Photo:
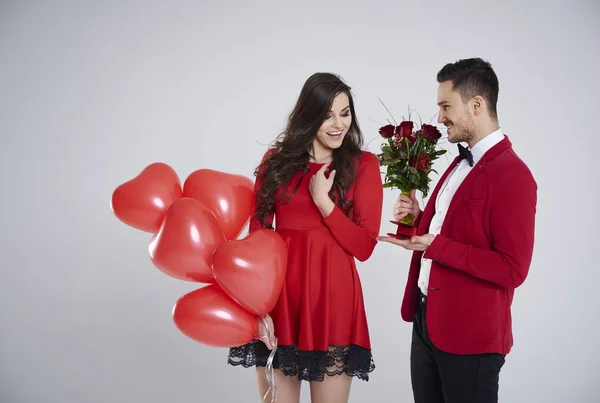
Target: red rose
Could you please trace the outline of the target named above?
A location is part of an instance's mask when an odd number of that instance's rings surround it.
[[[421,152],[415,157],[413,156],[410,161],[409,165],[416,168],[416,169],[421,171],[426,172],[429,167],[431,160],[430,156],[426,153],[425,152]]]
[[[396,134],[401,137],[411,137],[412,135],[413,127],[414,123],[411,121],[404,121],[397,127],[396,128]]]
[[[396,135],[394,143],[397,148],[406,148],[406,143],[405,138],[411,143],[415,143],[416,139],[412,132],[414,123],[411,121],[403,121],[400,125],[395,128]]]
[[[441,139],[441,134],[439,130],[434,126],[433,125],[423,124],[421,130],[420,135],[427,140],[435,144],[440,137]]]
[[[395,129],[393,125],[388,125],[381,127],[379,130],[380,135],[385,138],[389,138],[393,137],[394,133],[394,129]]]
[[[415,143],[416,139],[414,136],[402,137],[398,135],[397,134],[394,138],[394,146],[399,149],[406,149],[407,147],[405,139],[406,141],[407,139],[410,144]]]

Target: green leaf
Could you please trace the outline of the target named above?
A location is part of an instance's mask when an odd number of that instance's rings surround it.
[[[380,165],[385,166],[393,165],[399,162],[400,159],[398,158],[393,159],[385,160],[381,161]]]

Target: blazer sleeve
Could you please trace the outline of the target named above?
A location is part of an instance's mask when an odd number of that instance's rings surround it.
[[[528,169],[513,170],[513,174],[504,176],[492,193],[492,204],[490,208],[490,229],[492,241],[492,250],[477,248],[467,244],[456,242],[444,236],[437,235],[423,256],[448,267],[465,272],[477,278],[502,286],[515,288],[521,285],[527,277],[533,253],[534,241],[535,219],[537,199],[537,184]]]
[[[357,222],[346,216],[340,208],[336,205],[331,213],[324,221],[334,237],[344,250],[362,262],[370,257],[376,245],[381,223],[383,198],[383,191],[381,175],[377,158],[373,153],[363,152],[355,187],[354,196],[354,207],[358,213],[358,218]]]

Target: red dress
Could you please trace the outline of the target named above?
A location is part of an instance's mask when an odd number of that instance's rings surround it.
[[[354,207],[349,218],[337,205],[325,220],[313,201],[308,188],[309,180],[323,164],[309,163],[308,172],[303,176],[299,171],[292,179],[289,186],[290,192],[301,181],[292,198],[283,204],[279,201],[280,189],[276,197],[275,216],[275,229],[285,241],[288,247],[288,262],[285,282],[276,306],[270,314],[273,320],[278,341],[278,347],[273,366],[280,369],[287,375],[310,381],[322,381],[325,374],[333,375],[344,373],[366,380],[374,366],[360,280],[354,258],[364,262],[370,256],[376,245],[381,222],[383,191],[378,161],[374,154],[363,151],[360,158],[358,175],[345,197],[354,201]],[[257,341],[231,349],[228,362],[233,365],[254,366],[265,366],[269,351],[262,342]],[[250,232],[263,227],[259,220],[251,220]],[[261,184],[257,178],[255,190]]]

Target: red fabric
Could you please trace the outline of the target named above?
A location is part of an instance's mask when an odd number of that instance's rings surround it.
[[[533,252],[536,207],[537,201],[537,185],[530,171],[514,152],[510,140],[506,138],[487,152],[464,180],[453,198],[440,235],[436,236],[424,256],[432,261],[427,302],[427,326],[431,340],[440,350],[457,354],[471,354],[493,352],[506,354],[511,350],[513,343],[511,308],[515,289],[524,282],[528,274]],[[422,252],[414,252],[412,258],[401,313],[405,321],[412,321],[417,306],[419,291],[417,283],[419,274]],[[457,157],[441,178],[423,213],[418,230],[419,235],[426,234],[434,214],[435,202],[439,189],[451,171],[460,162]]]
[[[360,281],[354,259],[364,261],[373,253],[380,227],[383,191],[378,162],[374,154],[363,151],[358,175],[347,195],[352,200],[359,215],[358,224],[348,217],[336,206],[330,215],[324,220],[313,201],[308,190],[309,180],[323,164],[309,163],[309,169],[293,197],[287,204],[276,203],[275,218],[275,229],[283,237],[288,247],[288,263],[285,283],[276,306],[270,314],[273,319],[279,345],[297,345],[299,350],[327,350],[332,345],[356,345],[370,349],[370,341]],[[293,190],[302,175],[300,171],[293,178],[288,189]],[[252,220],[250,232],[263,227],[259,220]],[[255,191],[262,182],[257,178]]]
[[[398,221],[390,221],[397,226],[396,233],[389,233],[386,235],[394,237],[398,239],[409,239],[416,235],[417,225],[412,226],[406,225]]]

